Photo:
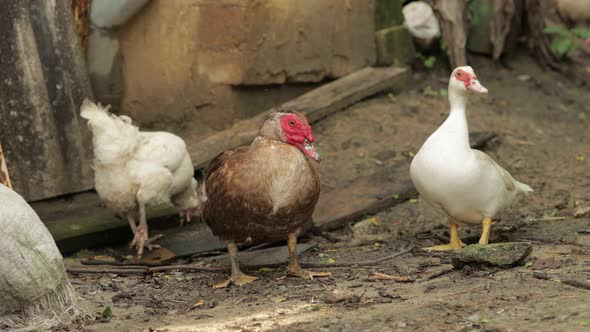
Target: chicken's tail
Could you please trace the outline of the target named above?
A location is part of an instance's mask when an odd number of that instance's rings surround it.
[[[516,186],[518,190],[526,194],[527,194],[534,191],[533,188],[526,184],[522,183],[518,181],[515,181]]]
[[[93,144],[94,148],[95,162],[104,163],[111,163],[124,161],[135,149],[138,143],[140,137],[138,128],[132,124],[131,118],[124,116],[118,116],[109,112],[109,106],[104,107],[87,99],[82,103],[80,116],[88,121],[89,127],[93,135]]]

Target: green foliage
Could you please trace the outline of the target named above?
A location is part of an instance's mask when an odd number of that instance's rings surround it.
[[[438,97],[446,97],[448,94],[447,90],[443,88],[437,90],[432,88],[431,86],[426,86],[423,91],[423,95],[427,96]]]
[[[419,53],[416,54],[417,58],[421,60],[424,66],[428,69],[432,69],[434,66],[436,62],[436,57],[431,55],[429,56],[424,56],[423,54]]]
[[[586,28],[575,28],[571,30],[559,25],[553,25],[545,28],[544,33],[552,36],[553,38],[550,47],[553,53],[561,59],[568,59],[572,57],[579,47],[577,43],[577,39],[585,39],[590,38],[590,29]]]
[[[111,318],[113,317],[113,313],[111,308],[109,307],[111,306],[108,306],[102,311],[101,316],[104,318]]]

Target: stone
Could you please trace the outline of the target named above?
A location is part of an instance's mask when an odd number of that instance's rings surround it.
[[[402,24],[403,22],[402,8],[403,6],[403,0],[377,0],[375,4],[375,29],[378,30]]]
[[[376,46],[377,50],[377,65],[384,66],[410,64],[415,58],[415,48],[412,41],[412,37],[406,27],[401,25],[380,30],[375,33]]]
[[[508,242],[506,243],[497,243],[485,245],[476,244],[467,246],[459,250],[453,252],[452,257],[452,262],[453,266],[460,268],[466,265],[490,265],[505,268],[513,266],[523,261],[532,251],[532,244],[525,242]]]
[[[324,297],[323,302],[329,304],[333,304],[342,302],[353,303],[358,303],[360,299],[360,297],[354,294],[336,289],[335,290],[328,292]]]
[[[347,299],[348,295],[342,291],[338,290],[333,290],[325,295],[324,300],[325,303],[329,304],[333,304],[341,302],[343,302]]]
[[[381,224],[381,220],[378,216],[374,216],[360,221],[352,226],[352,231],[355,237],[356,236],[370,235],[375,234],[376,229],[380,228]]]

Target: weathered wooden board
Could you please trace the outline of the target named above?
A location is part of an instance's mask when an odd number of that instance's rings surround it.
[[[183,227],[175,227],[175,228],[163,231],[164,237],[156,242],[161,246],[171,251],[178,257],[189,256],[197,253],[220,250],[225,250],[226,248],[225,244],[211,232],[210,228],[204,223],[197,221]]]
[[[239,252],[238,257],[241,267],[247,267],[252,268],[276,266],[285,264],[289,262],[288,246],[283,246],[281,247],[277,247],[247,252]],[[229,255],[216,256],[203,259],[203,261],[214,266],[230,266],[230,262]],[[318,245],[317,244],[309,243],[297,244],[297,255],[300,255]]]
[[[56,198],[39,202],[32,202],[31,206],[40,217],[56,241],[59,249],[63,252],[68,252],[100,245],[109,245],[129,241],[132,236],[127,221],[116,217],[112,212],[103,206],[97,194],[92,192],[86,192],[66,198]],[[169,223],[176,226],[178,222],[177,212],[170,206],[159,206],[157,207],[148,207],[147,212],[150,226],[160,226],[160,224]]]
[[[410,160],[402,160],[391,166],[382,168],[371,175],[359,177],[346,186],[332,190],[326,193],[322,193],[313,215],[314,227],[322,231],[328,231],[343,227],[347,223],[358,219],[367,214],[373,214],[417,196],[417,193],[409,177]]]
[[[78,115],[78,108],[84,98],[93,96],[84,64],[79,41],[72,18],[70,1],[34,1],[6,0],[0,2],[2,17],[0,21],[0,74],[2,81],[0,92],[0,137],[14,189],[29,201],[90,189],[93,185],[92,171],[90,167],[91,153],[91,143],[88,130]]]
[[[278,106],[301,112],[307,116],[310,123],[316,122],[335,112],[339,111],[365,98],[386,90],[402,90],[410,77],[410,68],[390,67],[376,68],[368,67],[353,73],[335,81],[328,83],[301,96]],[[235,123],[232,127],[215,134],[202,141],[197,145],[191,148],[190,153],[196,168],[206,168],[210,160],[224,150],[242,145],[249,144],[255,137],[260,124],[275,108],[261,113],[253,118]]]
[[[367,214],[373,214],[414,197],[418,194],[411,181],[409,175],[410,159],[400,161],[390,166],[382,168],[372,174],[357,178],[347,185],[321,194],[320,198],[313,215],[313,223],[315,228],[321,231],[327,231],[343,227],[348,223],[356,220]],[[470,135],[471,147],[476,148],[481,148],[494,137],[495,133],[484,132],[480,133],[474,133]]]
[[[100,245],[107,245],[125,242],[131,240],[131,232],[127,222],[116,217],[102,205],[96,193],[89,192],[75,195],[67,199],[59,198],[31,204],[51,232],[62,252],[70,252],[84,248]],[[322,194],[314,214],[314,225],[323,230],[336,229],[366,214],[374,213],[402,202],[416,195],[408,176],[409,160],[379,170],[373,174],[358,178],[346,186]],[[149,207],[147,212],[152,233],[162,233],[166,235],[157,243],[181,256],[190,255],[195,253],[225,249],[224,244],[210,232],[207,226],[197,220],[182,228],[176,227],[178,221],[176,212],[172,207],[163,206],[159,207]],[[481,147],[494,137],[493,133],[484,132],[471,134],[472,146]],[[169,227],[173,229],[161,230]]]

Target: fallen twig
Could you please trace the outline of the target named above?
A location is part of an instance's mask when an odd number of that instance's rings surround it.
[[[103,266],[119,266],[127,268],[142,268],[149,267],[162,266],[162,263],[144,262],[127,262],[115,261],[99,260],[93,259],[91,260],[81,260],[80,263],[84,265]]]
[[[142,274],[147,273],[147,269],[140,269],[118,268],[112,268],[106,267],[96,268],[74,267],[70,267],[66,266],[66,271],[69,273],[95,273],[110,274],[108,273],[117,274]]]
[[[375,265],[384,261],[389,260],[407,253],[414,249],[413,245],[408,248],[391,255],[377,259],[357,262],[352,262],[330,263],[301,263],[301,266],[305,268],[323,268],[340,267],[363,266]]]
[[[550,221],[557,221],[574,218],[573,216],[556,216],[552,217],[544,217],[536,219],[531,220],[531,222],[535,222]]]
[[[322,232],[318,230],[317,232],[314,232],[314,235],[320,236],[332,243],[344,242],[344,239],[338,236],[332,234],[328,232]]]
[[[242,251],[246,252],[253,251],[254,251],[271,247],[276,245],[276,244],[284,242],[285,241],[275,241],[273,242],[264,243],[254,246],[250,247]]]
[[[153,267],[149,268],[149,272],[159,272],[166,271],[182,269],[180,270],[204,271],[226,271],[230,270],[230,267],[215,266],[209,267],[203,266],[199,266],[187,264],[188,265],[175,265],[165,266]]]
[[[590,282],[584,281],[585,280],[573,279],[563,279],[560,281],[564,284],[575,287],[585,289],[590,290]]]
[[[103,273],[126,274],[143,274],[176,270],[205,271],[228,271],[230,267],[209,267],[192,265],[173,265],[149,267],[148,266],[142,267],[136,266],[132,268],[124,267],[113,268],[106,265],[100,268],[70,267],[66,266],[66,271],[70,273]]]
[[[372,281],[390,280],[398,282],[410,282],[415,281],[410,278],[405,276],[401,276],[391,275],[383,273],[378,272],[374,272],[367,278]]]
[[[175,270],[204,271],[212,272],[225,271],[229,271],[231,267],[212,266],[214,267],[199,266],[188,264],[167,265],[155,266],[130,265],[120,262],[92,261],[86,261],[93,263],[89,265],[102,265],[98,268],[76,267],[70,267],[66,266],[66,271],[70,273],[99,273],[130,274],[145,274],[157,272],[161,272]],[[321,268],[340,267],[361,266],[374,265],[379,263],[402,255],[411,251],[414,247],[413,245],[408,248],[394,254],[388,256],[373,260],[354,262],[332,263],[334,264],[324,263],[300,263],[303,268]]]
[[[437,278],[447,274],[454,271],[454,267],[451,266],[451,267],[446,268],[431,274],[425,277],[416,280],[417,283],[423,282]]]

